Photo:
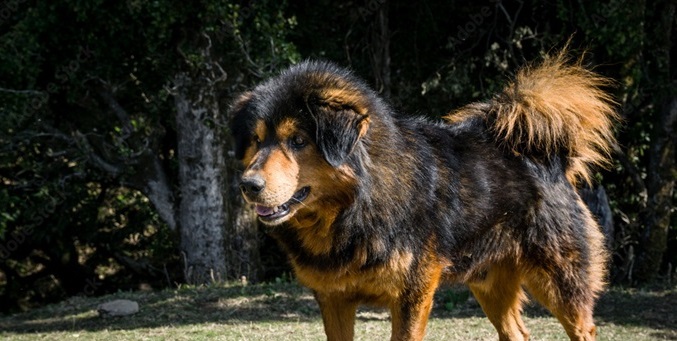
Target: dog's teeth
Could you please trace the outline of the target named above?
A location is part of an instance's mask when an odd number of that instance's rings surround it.
[[[277,213],[279,208],[279,206],[275,206],[273,209],[273,213]]]

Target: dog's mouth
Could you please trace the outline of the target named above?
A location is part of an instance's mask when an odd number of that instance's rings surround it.
[[[265,223],[272,225],[281,223],[289,216],[295,206],[301,204],[308,196],[310,192],[310,187],[304,187],[299,190],[286,202],[280,205],[274,207],[257,204],[255,206],[255,210],[260,220]]]

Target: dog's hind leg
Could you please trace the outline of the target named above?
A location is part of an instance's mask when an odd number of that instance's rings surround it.
[[[593,295],[584,288],[579,287],[575,288],[573,283],[561,283],[562,276],[554,274],[548,274],[544,272],[529,274],[525,283],[528,291],[533,297],[551,311],[563,326],[567,334],[571,340],[586,341],[596,340],[596,328],[594,324],[592,315],[594,303]],[[585,286],[585,283],[579,283],[578,286]]]
[[[579,234],[559,234],[559,241],[557,247],[547,252],[543,252],[539,260],[531,265],[532,269],[526,272],[525,279],[525,286],[531,295],[552,312],[563,326],[571,340],[596,340],[596,328],[593,321],[593,311],[596,298],[603,289],[605,284],[607,254],[604,245],[604,237],[587,210],[583,210],[581,221],[584,227]],[[582,207],[582,201],[577,204]]]
[[[354,325],[356,312],[358,304],[355,302],[346,300],[344,296],[338,295],[315,293],[316,299],[320,307],[322,317],[325,331],[328,341],[348,341],[353,340],[354,334]]]
[[[524,293],[521,287],[521,276],[514,267],[498,264],[488,269],[485,276],[482,280],[469,282],[468,285],[487,316],[498,332],[500,341],[509,340],[528,340],[529,333],[524,324],[521,317],[522,302],[526,299]]]

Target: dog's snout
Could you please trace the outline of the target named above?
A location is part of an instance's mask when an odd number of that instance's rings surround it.
[[[261,176],[257,175],[249,175],[251,176],[246,176],[241,179],[240,186],[241,191],[246,194],[250,194],[255,195],[260,193],[265,187],[265,180]]]

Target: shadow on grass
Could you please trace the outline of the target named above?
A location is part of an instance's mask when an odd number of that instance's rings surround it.
[[[310,292],[294,283],[280,283],[263,285],[192,288],[141,293],[122,293],[102,298],[76,297],[64,302],[25,313],[0,318],[0,330],[9,333],[37,333],[79,331],[127,330],[210,323],[232,324],[271,321],[285,322],[320,321],[319,309]],[[641,292],[636,290],[612,289],[601,298],[596,311],[596,322],[601,325],[608,323],[627,325],[639,325],[656,329],[654,338],[672,337],[677,326],[675,310],[677,303],[677,290]],[[450,295],[442,291],[436,297],[432,318],[461,318],[484,317],[482,310],[472,297],[449,305]],[[140,312],[131,316],[115,318],[100,318],[96,311],[97,305],[106,301],[122,298],[134,300],[140,304]],[[551,315],[537,304],[529,304],[525,310],[525,315],[532,317],[546,317]],[[387,320],[387,314],[367,311],[357,315],[359,320]],[[456,288],[452,290],[468,290]]]
[[[615,287],[610,289],[600,297],[595,309],[595,320],[597,325],[611,324],[631,326],[642,326],[660,330],[666,330],[665,334],[674,337],[677,326],[677,288],[667,289],[643,290]],[[463,305],[457,310],[452,312],[452,317],[486,317],[477,302],[471,297],[467,303]],[[551,313],[541,305],[532,300],[524,307],[524,315],[530,317],[552,317]],[[440,302],[436,302],[437,314],[433,313],[439,317],[449,316],[448,312],[440,312]],[[660,338],[662,334],[658,333],[655,337]]]
[[[120,293],[99,298],[76,297],[63,302],[24,313],[0,318],[0,330],[5,332],[26,333],[84,330],[88,331],[111,330],[126,330],[207,323],[232,323],[266,321],[298,321],[319,319],[319,309],[310,293],[296,284],[280,284],[194,288],[138,293]],[[139,302],[140,310],[137,314],[123,317],[100,318],[96,310],[99,304],[115,299],[129,299]]]
[[[635,289],[628,289],[614,288],[601,297],[595,311],[598,324],[609,323],[628,325],[645,326],[650,328],[670,331],[671,338],[675,336],[674,331],[677,330],[677,292],[676,288],[668,290],[642,291]]]

